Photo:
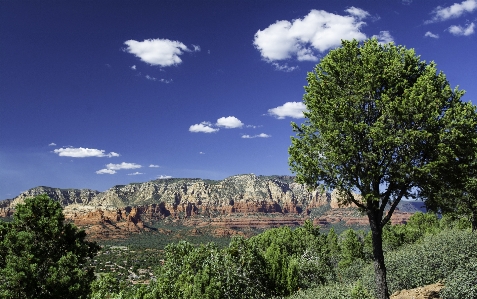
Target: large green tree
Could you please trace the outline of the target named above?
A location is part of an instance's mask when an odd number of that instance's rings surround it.
[[[98,244],[84,240],[87,234],[70,223],[66,223],[59,203],[51,200],[46,194],[32,198],[26,199],[24,203],[16,206],[13,222],[0,222],[0,298],[87,298],[90,291],[90,284],[94,279],[93,269],[87,266],[87,259],[92,258],[99,249]]]
[[[438,184],[442,170],[448,166],[452,168],[467,161],[466,157],[475,150],[474,142],[467,142],[475,139],[475,106],[461,101],[463,91],[452,89],[442,72],[437,72],[435,63],[422,62],[413,50],[391,44],[381,44],[374,38],[361,43],[357,41],[343,41],[341,47],[331,51],[317,64],[313,72],[308,73],[303,100],[307,109],[304,113],[306,118],[302,125],[292,124],[297,137],[292,137],[289,162],[292,171],[296,173],[298,181],[312,187],[323,183],[329,188],[338,189],[343,204],[354,204],[367,214],[372,235],[374,265],[378,299],[389,298],[382,244],[383,227],[388,222],[401,199],[412,196],[421,189],[432,190],[433,185]],[[453,175],[447,172],[449,179]]]

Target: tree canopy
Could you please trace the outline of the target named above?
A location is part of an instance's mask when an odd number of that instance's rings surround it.
[[[88,258],[92,258],[99,249],[97,243],[85,241],[86,233],[70,223],[66,223],[59,203],[51,200],[46,194],[32,198],[26,199],[24,203],[16,206],[13,222],[0,222],[0,298],[87,298],[90,291],[90,284],[94,279],[94,273],[92,268],[88,268],[86,264]]]
[[[297,180],[312,187],[322,183],[339,191],[343,204],[353,203],[367,213],[372,233],[374,264],[380,299],[389,298],[386,282],[386,274],[382,246],[382,231],[401,199],[414,197],[421,190],[432,190],[439,185],[439,179],[446,177],[451,184],[457,180],[451,172],[444,175],[445,170],[463,167],[475,153],[476,127],[475,106],[461,101],[463,91],[451,88],[443,72],[437,72],[435,62],[426,63],[411,49],[390,44],[381,44],[375,39],[363,41],[342,41],[342,46],[329,52],[316,66],[313,72],[308,73],[303,100],[307,109],[304,113],[306,119],[302,125],[291,123],[296,134],[289,149],[291,170],[297,174]],[[354,191],[361,196],[353,196]]]

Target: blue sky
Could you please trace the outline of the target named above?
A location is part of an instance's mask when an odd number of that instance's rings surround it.
[[[453,86],[458,85],[467,92],[463,100],[477,103],[476,62],[477,0],[453,1],[398,0],[376,1],[235,0],[217,1],[7,1],[0,1],[0,199],[16,197],[20,192],[39,185],[63,188],[89,188],[103,191],[115,185],[171,177],[222,179],[231,175],[249,173],[266,175],[290,173],[287,163],[292,121],[301,122],[303,88],[306,84],[306,75],[329,50],[338,47],[341,39],[363,39],[376,36],[383,42],[391,41],[414,49],[426,61],[434,60]]]

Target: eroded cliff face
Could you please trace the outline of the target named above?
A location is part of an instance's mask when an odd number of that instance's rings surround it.
[[[190,216],[202,213],[208,214],[219,213],[249,213],[253,212],[274,213],[292,213],[299,214],[307,209],[321,206],[328,203],[330,195],[318,190],[308,191],[305,186],[293,182],[293,177],[281,176],[266,177],[251,175],[237,175],[218,181],[195,179],[166,179],[147,182],[115,186],[105,192],[101,192],[85,189],[64,189],[44,187],[36,187],[25,192],[13,199],[10,208],[14,208],[18,203],[22,203],[25,198],[46,194],[64,207],[66,213],[75,212],[89,212],[96,209],[108,210],[123,209],[127,207],[143,207],[145,214],[164,216]]]
[[[101,193],[98,191],[87,189],[64,189],[47,187],[43,186],[40,186],[35,188],[30,189],[22,193],[18,196],[14,198],[10,204],[10,207],[13,208],[19,203],[23,203],[26,198],[34,197],[39,195],[46,194],[52,199],[59,202],[63,207],[73,204],[88,205],[94,197]]]
[[[291,176],[256,176],[252,174],[233,176],[220,181],[196,179],[166,179],[115,186],[104,192],[85,189],[64,189],[44,187],[37,187],[24,192],[0,209],[0,214],[11,215],[15,206],[29,197],[45,194],[63,205],[65,217],[80,226],[86,228],[87,232],[100,238],[112,238],[149,229],[145,223],[153,223],[159,221],[179,221],[183,224],[196,227],[209,226],[232,228],[258,227],[263,228],[284,225],[300,225],[308,218],[312,209],[326,206],[335,211],[314,220],[314,224],[321,224],[350,221],[350,224],[367,224],[367,218],[335,212],[344,207],[339,205],[339,195],[335,192],[327,193],[320,189],[310,191],[303,185],[294,182]],[[409,218],[403,215],[399,220]]]

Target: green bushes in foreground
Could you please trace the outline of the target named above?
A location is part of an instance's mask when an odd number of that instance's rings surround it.
[[[409,289],[445,280],[452,275],[459,268],[463,268],[471,260],[477,259],[477,236],[469,230],[454,230],[445,230],[433,235],[428,235],[420,242],[413,244],[404,246],[398,250],[389,252],[385,255],[385,260],[388,273],[388,286],[391,292],[404,289]],[[363,272],[363,281],[368,289],[374,288],[374,280],[373,271],[370,264]]]
[[[97,280],[93,286],[93,298],[236,298],[248,298],[333,299],[337,298],[374,299],[374,274],[369,255],[369,235],[364,232],[349,230],[338,236],[332,230],[326,235],[308,221],[304,226],[293,230],[287,227],[272,229],[249,239],[234,238],[226,248],[221,249],[212,243],[196,246],[184,241],[166,246],[165,253],[165,262],[156,272],[156,277],[149,285],[118,287],[119,282],[107,276]],[[439,220],[433,215],[415,214],[408,224],[388,227],[384,242],[389,245],[385,257],[388,274],[388,286],[391,292],[403,289],[409,289],[446,279],[446,287],[442,293],[443,299],[474,298],[477,291],[477,237],[469,229],[461,230],[448,219]]]

